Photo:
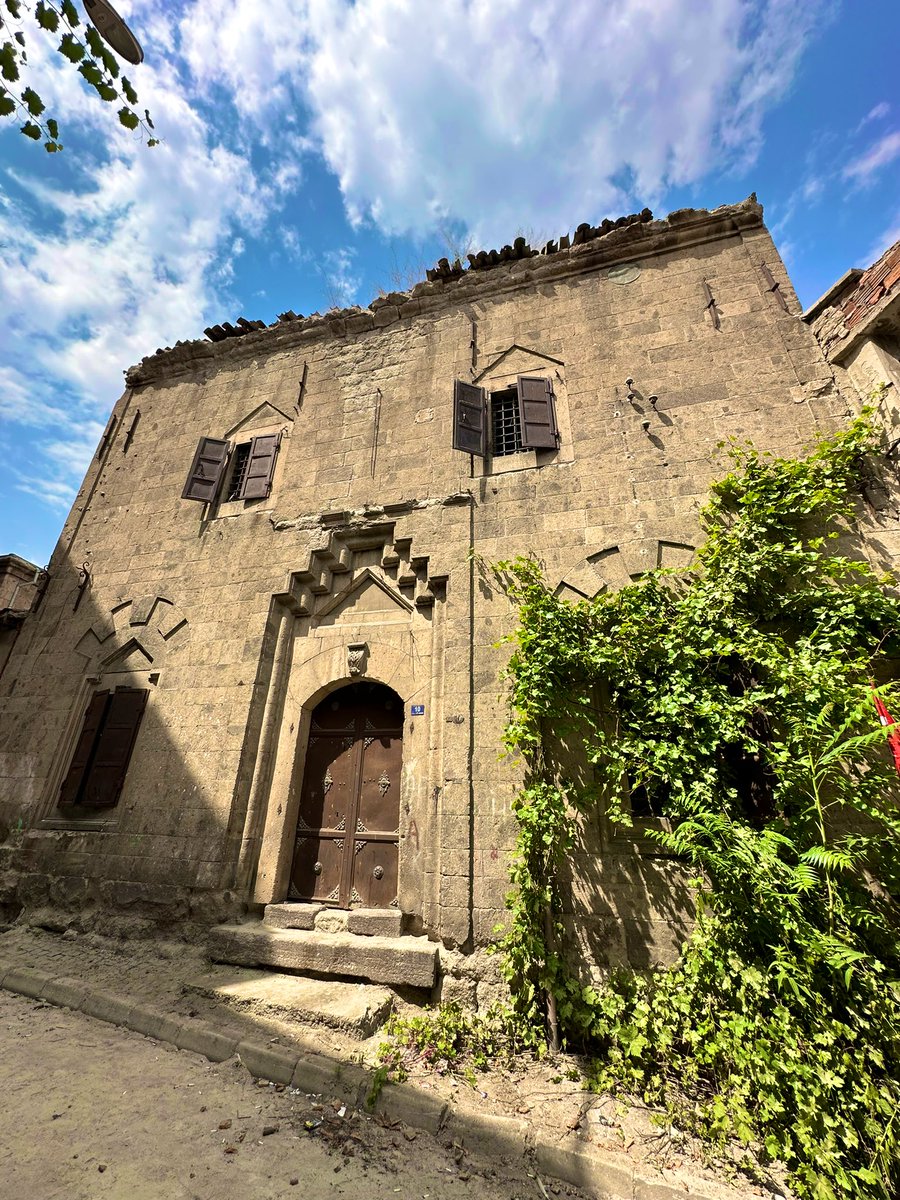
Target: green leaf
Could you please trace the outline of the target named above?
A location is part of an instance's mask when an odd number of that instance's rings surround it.
[[[43,2],[43,0],[39,0],[34,13],[35,17],[42,28],[50,32],[56,32],[59,26],[60,17],[58,13]]]
[[[12,42],[6,42],[0,49],[0,75],[9,82],[15,82],[19,79],[18,56],[15,46]]]
[[[48,141],[44,143],[45,150],[49,153],[56,153],[62,149],[62,145],[55,141]]]
[[[26,122],[26,124],[21,127],[21,132],[27,137],[34,140],[40,140],[43,135],[39,126],[32,122]]]
[[[53,118],[48,118],[46,122],[47,129],[51,137],[54,141],[58,140],[59,134],[57,121]]]
[[[14,19],[19,19],[21,12],[21,5],[20,0],[5,0],[5,6]]]
[[[0,116],[8,116],[14,113],[16,109],[16,104],[12,97],[4,92],[0,92]]]
[[[84,57],[86,52],[84,47],[71,33],[67,33],[63,37],[58,48],[59,52],[70,61],[74,63],[80,62]]]
[[[38,117],[45,110],[45,106],[39,95],[30,87],[26,87],[22,92],[21,99],[31,116]]]
[[[118,117],[121,124],[125,127],[132,130],[136,129],[139,125],[139,119],[136,113],[126,107],[122,107],[118,113]]]
[[[97,64],[91,60],[87,60],[80,65],[79,72],[91,86],[98,90],[103,80],[103,74]]]
[[[105,83],[100,83],[96,89],[98,94],[103,101],[108,102],[115,101],[118,97],[118,93],[115,87]]]
[[[138,101],[138,96],[136,92],[127,77],[123,75],[121,81],[121,86],[124,97],[130,105],[135,105]]]
[[[61,7],[63,15],[70,26],[76,27],[80,24],[80,20],[78,12],[71,0],[62,0]]]
[[[85,40],[92,54],[97,58],[102,58],[106,48],[105,44],[98,31],[93,26],[87,25],[85,32]]]
[[[100,56],[105,66],[112,78],[118,78],[120,68],[115,55],[105,46],[103,45]]]

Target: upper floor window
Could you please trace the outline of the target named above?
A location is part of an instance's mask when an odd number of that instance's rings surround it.
[[[281,438],[281,434],[264,434],[252,438],[248,441],[234,444],[227,440],[205,437],[200,439],[181,497],[203,503],[211,503],[216,500],[231,501],[267,498],[270,493],[277,455]],[[221,496],[219,494],[223,479],[227,476],[227,482]]]
[[[502,457],[528,450],[556,450],[560,444],[553,387],[550,378],[520,375],[515,385],[489,394],[486,389],[460,380],[456,380],[454,396],[453,448],[481,457]]]

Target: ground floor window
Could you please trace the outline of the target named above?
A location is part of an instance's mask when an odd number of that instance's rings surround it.
[[[65,811],[81,809],[108,809],[114,807],[118,801],[149,693],[146,689],[118,687],[113,691],[98,691],[91,698],[69,767],[60,789],[58,807]]]

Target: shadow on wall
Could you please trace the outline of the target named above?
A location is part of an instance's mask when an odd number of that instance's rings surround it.
[[[206,925],[234,914],[241,906],[232,888],[255,754],[251,744],[258,698],[267,688],[265,655],[260,667],[259,645],[243,664],[247,672],[234,686],[235,661],[217,661],[217,637],[197,638],[161,583],[146,596],[125,597],[109,606],[97,598],[114,594],[89,561],[86,570],[57,550],[44,602],[26,621],[0,685],[0,899],[9,917],[26,908],[28,920],[54,927],[76,926],[135,936],[184,922]],[[194,597],[177,597],[189,610]]]

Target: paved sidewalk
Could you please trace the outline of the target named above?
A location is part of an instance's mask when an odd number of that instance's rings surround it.
[[[218,1062],[237,1059],[256,1078],[335,1099],[354,1110],[367,1111],[378,1035],[364,1043],[333,1029],[299,1024],[249,1007],[236,1007],[190,990],[187,984],[210,969],[200,947],[163,941],[119,941],[94,934],[56,933],[16,926],[0,935],[0,988],[71,1009]],[[614,1101],[590,1095],[565,1077],[565,1063],[525,1064],[521,1072],[492,1071],[478,1077],[476,1088],[424,1071],[403,1085],[386,1084],[371,1109],[378,1117],[429,1133],[460,1152],[517,1165],[526,1157],[543,1176],[583,1188],[593,1195],[628,1200],[731,1200],[771,1193],[748,1186],[735,1187],[704,1166],[695,1146],[679,1136],[662,1135],[640,1111],[625,1117]]]

